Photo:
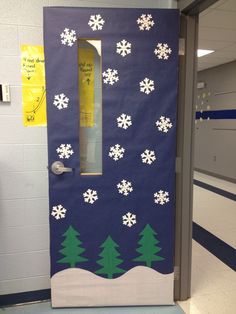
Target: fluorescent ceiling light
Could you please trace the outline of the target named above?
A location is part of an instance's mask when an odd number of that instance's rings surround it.
[[[214,52],[214,50],[210,50],[198,49],[197,52],[197,56],[200,57],[210,54]]]

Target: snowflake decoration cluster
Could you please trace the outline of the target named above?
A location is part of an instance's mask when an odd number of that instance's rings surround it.
[[[158,129],[158,131],[165,133],[166,133],[171,129],[173,125],[171,122],[170,118],[163,116],[161,116],[155,123]],[[129,128],[132,124],[132,120],[131,116],[124,113],[123,113],[118,117],[117,118],[117,126],[125,130]]]
[[[136,20],[138,28],[141,32],[149,31],[154,27],[155,23],[151,14],[143,14]],[[154,54],[158,60],[169,60],[172,50],[167,43],[162,43],[158,42],[154,50]],[[116,42],[116,53],[123,58],[125,58],[132,53],[132,43],[125,39]],[[77,39],[76,31],[72,29],[66,28],[60,35],[62,45],[72,47]],[[113,85],[117,83],[120,79],[119,74],[117,69],[107,68],[102,74],[104,84]],[[153,79],[146,77],[141,81],[139,83],[139,91],[144,94],[148,95],[157,89],[156,84]],[[95,14],[90,16],[88,24],[92,31],[101,31],[105,25],[105,21],[100,14]],[[116,186],[118,193],[126,197],[134,191],[132,182],[125,179],[122,179]],[[109,148],[109,157],[116,162],[124,157],[126,149],[119,144],[115,144]],[[69,99],[63,92],[54,96],[53,105],[59,110],[68,108],[69,104]],[[155,123],[158,131],[166,133],[173,127],[169,117],[161,116]],[[157,157],[156,152],[153,150],[145,149],[141,154],[141,160],[143,164],[150,165],[157,161]],[[117,127],[126,130],[132,126],[132,117],[127,114],[123,113],[116,118],[117,123]],[[70,158],[74,152],[72,148],[71,144],[61,144],[56,150],[59,158],[64,159]],[[98,200],[98,192],[89,187],[83,194],[84,203],[93,204]],[[154,203],[157,204],[163,205],[169,202],[169,193],[166,191],[160,190],[154,193]],[[52,207],[51,215],[57,220],[65,218],[67,211],[61,204]],[[122,216],[123,225],[130,227],[134,226],[137,222],[135,214],[129,211]]]
[[[119,144],[117,144],[115,145],[110,147],[109,154],[108,154],[114,161],[118,161],[118,160],[123,158],[124,156],[125,149]],[[150,165],[156,160],[156,156],[154,151],[146,149],[141,155],[142,162],[146,164]]]
[[[60,204],[52,207],[51,216],[53,216],[56,220],[60,220],[65,218],[66,217],[67,209],[64,208],[63,205]],[[122,216],[123,225],[127,225],[125,226],[131,227],[137,223],[136,219],[136,215],[131,213],[132,212],[127,212],[126,214]],[[96,191],[89,189],[83,194],[84,196],[85,203],[86,202],[92,204],[98,199]]]
[[[140,31],[149,31],[153,27],[155,23],[151,14],[143,14],[136,20]],[[154,53],[159,60],[167,60],[172,52],[172,50],[167,43],[158,43],[155,48]],[[117,69],[107,68],[102,74],[104,84],[113,85],[120,80],[119,74]],[[77,36],[75,30],[67,28],[60,34],[62,45],[72,46],[76,40]],[[105,23],[105,21],[100,14],[95,14],[90,16],[88,24],[93,31],[98,31],[102,30]],[[131,53],[132,44],[126,39],[122,39],[122,40],[116,43],[116,52],[123,57],[125,57]],[[155,90],[154,82],[155,81],[147,77],[139,82],[139,86],[140,92],[144,93],[147,95]],[[64,94],[60,94],[55,96],[54,105],[59,109],[67,108],[68,104],[67,98]]]
[[[163,205],[169,202],[169,194],[167,191],[159,190],[160,191],[154,193],[154,202],[157,204]],[[128,181],[123,179],[120,183],[117,184],[117,186],[119,193],[124,195],[126,196],[130,194],[133,190],[131,182]],[[65,218],[67,210],[63,207],[64,206],[60,204],[52,207],[51,215],[57,220],[59,220]],[[97,191],[90,189],[87,190],[87,191],[83,193],[84,201],[86,203],[93,204],[98,200],[98,196]],[[136,215],[129,212],[122,216],[123,224],[129,227],[132,227],[137,222],[136,219]]]
[[[60,35],[62,45],[66,45],[70,47],[74,44],[77,39],[76,32],[75,30],[67,28],[66,27]],[[148,31],[153,27],[155,23],[154,22],[151,14],[142,14],[137,20],[137,22],[138,26],[141,31],[147,30]],[[98,31],[102,30],[105,23],[105,21],[100,14],[94,14],[96,15],[91,15],[88,24],[92,30],[93,31]],[[127,42],[124,38],[121,42],[117,43],[117,53],[121,54],[123,57],[130,53],[131,53],[131,43]]]
[[[73,46],[73,45],[77,39],[76,32],[75,30],[67,28],[66,27],[60,35],[61,41],[62,44],[70,47]],[[102,30],[103,27],[105,23],[105,21],[101,16],[100,14],[95,14],[97,15],[91,15],[89,20],[88,24],[94,32],[95,31]]]
[[[137,24],[140,31],[150,31],[155,24],[155,23],[151,14],[142,14],[137,20]],[[74,44],[77,39],[76,31],[72,29],[65,28],[60,35],[61,41],[62,44],[70,47]],[[172,50],[167,43],[158,43],[154,51],[154,53],[158,59],[163,60],[167,60],[172,52]],[[100,14],[95,14],[90,16],[88,24],[93,31],[102,31],[105,21]],[[116,52],[125,58],[128,54],[131,54],[131,48],[132,44],[125,39],[124,39],[116,43]],[[114,69],[113,71],[118,71]]]

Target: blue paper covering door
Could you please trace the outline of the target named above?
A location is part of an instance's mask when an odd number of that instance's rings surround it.
[[[178,66],[178,46],[179,14],[178,10],[138,9],[65,8],[51,7],[44,9],[44,43],[45,47],[48,133],[49,167],[56,161],[61,161],[65,167],[72,168],[72,172],[67,172],[57,175],[49,170],[50,200],[50,238],[52,305],[56,307],[173,304],[173,262],[174,240],[175,187],[176,109]],[[98,84],[94,91],[94,103],[101,96],[102,109],[99,111],[102,125],[100,155],[90,150],[88,156],[94,155],[95,159],[100,157],[101,168],[99,173],[89,173],[85,175],[81,173],[83,158],[81,154],[82,144],[80,99],[79,94],[78,48],[80,40],[91,40],[101,42],[100,53],[101,73],[95,71],[94,79]]]

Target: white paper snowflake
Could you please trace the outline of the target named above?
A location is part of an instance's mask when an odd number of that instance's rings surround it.
[[[155,152],[147,149],[141,154],[142,162],[150,165],[151,164],[156,160]]]
[[[129,212],[127,213],[126,214],[122,216],[123,224],[129,226],[127,227],[132,227],[135,223],[136,225],[137,220],[136,222],[136,215]]]
[[[169,203],[169,193],[166,191],[159,190],[158,192],[154,193],[154,202],[158,204],[163,205],[167,203],[168,201]]]
[[[62,94],[56,95],[54,96],[54,100],[53,104],[60,110],[68,107],[69,99],[64,93],[60,93]]]
[[[125,149],[118,144],[117,144],[114,146],[110,147],[109,157],[114,158],[112,159],[116,161],[118,160],[122,158],[123,158],[123,157],[125,150]]]
[[[64,45],[71,46],[69,47],[73,46],[73,45],[77,38],[76,37],[76,32],[73,30],[71,30],[67,28],[65,28],[63,32],[60,35],[61,39],[61,43]]]
[[[104,77],[103,81],[105,84],[109,84],[112,85],[118,81],[119,80],[118,71],[115,69],[108,68],[107,70],[102,73],[103,79]]]
[[[152,15],[150,14],[143,14],[138,18],[137,23],[138,25],[140,30],[147,30],[149,31],[154,25],[155,24],[152,18]]]
[[[160,119],[156,121],[156,126],[157,126],[159,131],[166,133],[167,133],[172,126],[173,126],[172,123],[171,123],[169,118],[162,116],[159,118]]]
[[[131,53],[131,43],[127,41],[124,38],[123,40],[119,42],[116,44],[117,48],[116,52],[122,56],[123,57],[124,57],[129,54]]]
[[[145,78],[144,80],[139,83],[140,87],[140,91],[144,93],[148,94],[155,90],[154,85],[154,81],[149,79],[150,78]]]
[[[59,158],[63,159],[67,159],[71,157],[70,156],[75,152],[72,150],[72,146],[69,144],[61,144],[56,150],[56,151],[58,154]]]
[[[92,204],[98,199],[97,191],[90,189],[87,190],[87,191],[83,193],[84,201],[84,202]]]
[[[132,123],[131,116],[127,115],[123,113],[117,118],[117,123],[119,128],[127,129],[128,127],[132,125]]]
[[[93,31],[102,30],[103,26],[105,22],[105,20],[100,16],[102,15],[98,14],[96,15],[91,15],[88,24],[91,28]]]
[[[164,43],[165,44],[161,43],[158,43],[156,49],[155,48],[154,52],[158,59],[168,60],[169,56],[170,56],[172,51],[171,48],[169,48],[168,44]]]
[[[55,206],[53,206],[52,210],[51,215],[57,220],[64,218],[65,218],[65,215],[67,211],[60,203],[59,205]]]
[[[134,191],[133,190],[131,182],[127,181],[123,179],[120,183],[117,184],[117,186],[119,193],[124,195],[127,196],[130,192]]]

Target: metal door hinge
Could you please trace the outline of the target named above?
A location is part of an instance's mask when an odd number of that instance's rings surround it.
[[[185,54],[185,38],[179,38],[179,54],[180,56],[184,56]]]
[[[182,168],[181,159],[180,157],[176,157],[175,162],[175,173],[181,173],[182,172]]]
[[[179,280],[180,274],[180,270],[179,266],[174,266],[174,280]]]

